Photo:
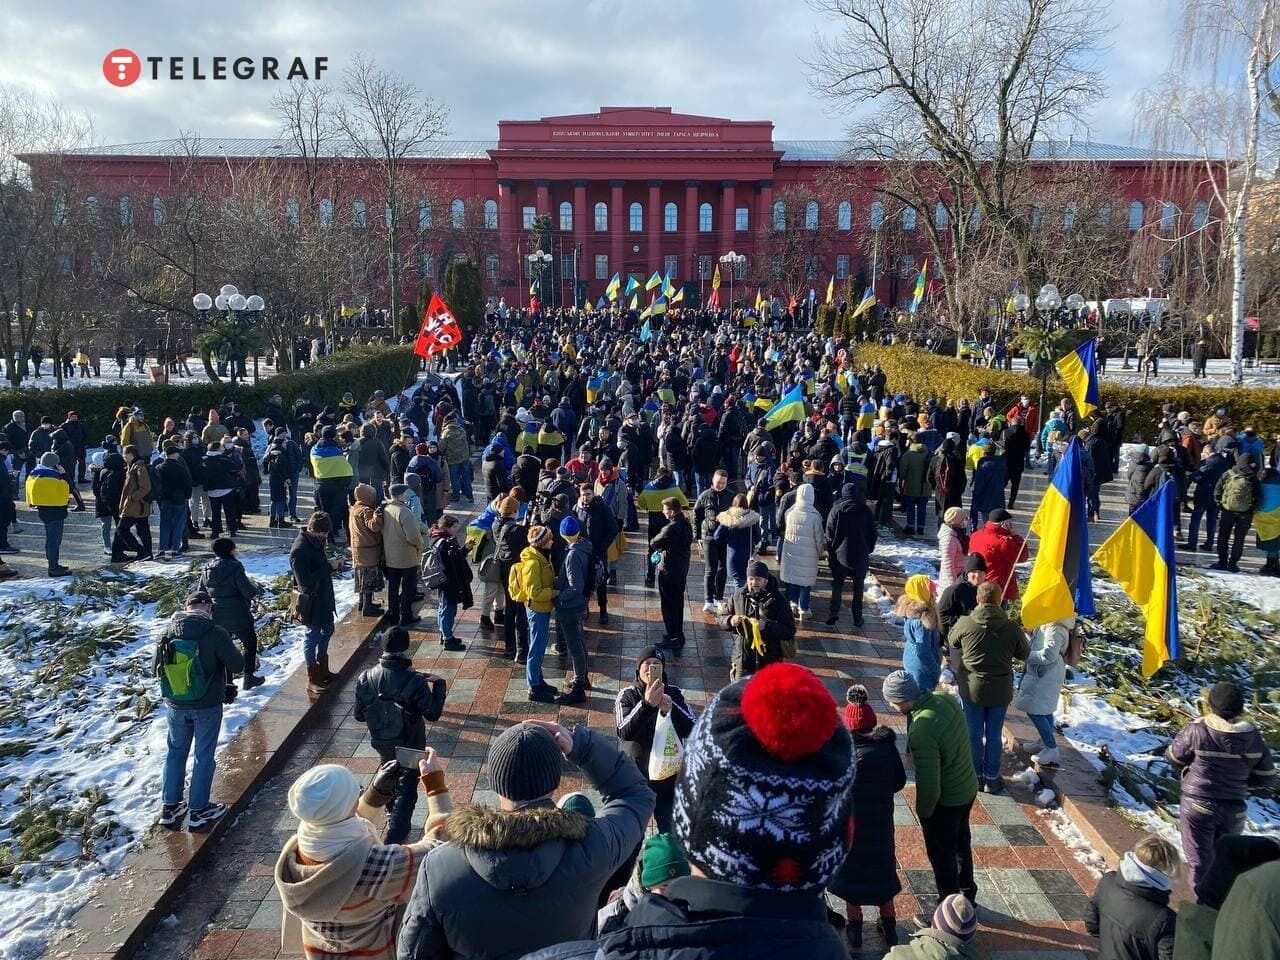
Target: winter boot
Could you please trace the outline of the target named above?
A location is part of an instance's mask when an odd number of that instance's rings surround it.
[[[482,614],[479,619],[479,624],[481,629],[491,633],[495,627],[494,621],[487,615]]]
[[[555,698],[555,702],[559,705],[573,705],[585,703],[587,699],[585,689],[585,684],[575,679],[566,689]]]
[[[505,608],[496,610],[493,617],[493,623],[497,625],[504,625],[505,621]]]
[[[860,922],[848,922],[845,927],[844,934],[847,945],[851,954],[856,954],[861,951],[863,936],[863,924]]]
[[[319,669],[322,683],[329,684],[338,677],[329,670],[329,656],[326,654],[317,657],[317,665]]]
[[[306,667],[307,677],[307,687],[308,693],[317,695],[325,692],[327,682],[323,678],[320,666],[318,665],[309,665]]]

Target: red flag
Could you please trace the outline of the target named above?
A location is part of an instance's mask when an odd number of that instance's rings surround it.
[[[707,309],[717,310],[720,309],[720,295],[718,289],[713,289],[707,300]]]
[[[422,325],[415,344],[414,354],[425,359],[431,357],[436,353],[447,350],[460,344],[462,337],[460,326],[450,310],[437,293],[433,292],[423,319]]]

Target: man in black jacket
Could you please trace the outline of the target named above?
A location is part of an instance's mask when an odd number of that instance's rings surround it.
[[[863,627],[863,596],[870,555],[874,550],[877,540],[877,529],[873,516],[855,483],[846,483],[841,490],[841,498],[829,515],[825,529],[826,545],[832,573],[831,601],[827,624],[832,625],[838,622],[846,579],[852,583],[851,605],[855,627]]]
[[[941,634],[944,639],[957,621],[977,608],[977,587],[987,580],[987,569],[984,557],[977,553],[971,553],[966,557],[963,575],[946,588],[938,601],[939,615],[941,619]]]
[[[372,745],[384,762],[395,760],[398,746],[422,750],[426,745],[426,722],[439,719],[445,700],[445,682],[442,678],[415,670],[408,652],[410,637],[405,627],[393,626],[383,634],[383,653],[376,665],[362,672],[356,681],[354,715],[356,720],[368,724]],[[415,808],[419,775],[417,767],[398,767],[398,780],[393,797],[387,808],[388,819],[383,840],[387,845],[404,843],[410,831],[412,814]]]
[[[662,502],[662,512],[667,521],[653,537],[649,545],[650,552],[659,556],[657,567],[657,582],[664,625],[664,639],[657,644],[659,648],[671,650],[678,654],[685,646],[684,620],[685,594],[691,557],[693,534],[692,526],[684,514],[679,497],[667,497]]]
[[[609,624],[607,590],[608,551],[617,536],[619,529],[615,514],[606,504],[602,498],[596,496],[593,483],[582,483],[579,489],[579,497],[573,512],[582,529],[582,536],[591,543],[596,575],[596,595],[600,613],[600,625]]]
[[[69,469],[69,482],[82,485],[88,483],[86,461],[87,439],[87,432],[76,411],[70,410],[60,428],[65,432],[73,447],[75,460],[75,470],[73,474]]]
[[[164,559],[170,555],[177,559],[182,555],[187,523],[188,502],[192,492],[192,480],[180,447],[173,443],[167,443],[163,449],[164,458],[153,470],[158,483],[155,496],[159,509],[160,531],[157,559]]]
[[[735,634],[730,676],[732,680],[738,680],[785,658],[786,648],[794,644],[796,629],[795,619],[789,603],[783,595],[777,580],[763,561],[755,561],[748,566],[746,587],[734,593],[729,600],[728,611],[718,619],[719,626]]]
[[[307,628],[304,643],[304,657],[307,667],[309,692],[321,693],[334,676],[328,669],[328,644],[334,630],[336,604],[331,576],[344,565],[341,558],[328,559],[324,546],[333,528],[329,514],[319,510],[310,516],[306,526],[297,536],[290,551],[290,565],[297,592],[295,618]]]
[[[207,452],[202,462],[205,490],[211,506],[211,527],[214,538],[222,536],[224,520],[229,534],[233,535],[237,528],[236,502],[240,483],[239,468],[235,460],[227,454],[222,443],[209,443]]]
[[[713,540],[718,515],[729,508],[733,502],[734,492],[728,489],[728,473],[723,469],[715,471],[709,487],[702,490],[695,503],[693,529],[702,542],[704,562],[704,612],[713,613],[724,600],[724,593],[727,574],[727,544]]]

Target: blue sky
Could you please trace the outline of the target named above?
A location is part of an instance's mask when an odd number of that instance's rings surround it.
[[[664,105],[682,112],[774,121],[778,139],[834,139],[843,136],[844,122],[808,89],[813,38],[823,22],[802,0],[666,0],[661,4],[631,0],[544,0],[534,3],[463,0],[335,2],[331,0],[221,0],[210,2],[139,0],[127,3],[0,0],[0,82],[35,86],[92,115],[100,144],[162,138],[187,130],[206,136],[269,136],[277,130],[269,101],[277,85],[264,81],[140,82],[121,90],[108,85],[101,74],[102,59],[111,48],[128,47],[140,55],[327,56],[334,79],[354,51],[363,51],[407,77],[448,108],[450,138],[493,139],[497,120],[591,111],[602,105]],[[1088,135],[1097,142],[1132,143],[1132,96],[1166,69],[1173,30],[1165,0],[1116,0],[1113,45],[1105,64],[1111,96],[1088,119]]]

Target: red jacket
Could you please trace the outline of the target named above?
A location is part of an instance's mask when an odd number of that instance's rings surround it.
[[[1005,412],[1006,421],[1016,414],[1022,417],[1024,430],[1033,439],[1038,435],[1039,421],[1038,409],[1035,403],[1031,403],[1025,411],[1022,410],[1020,404],[1016,403]]]
[[[1006,602],[1018,596],[1018,583],[1013,571],[1015,565],[1028,557],[1024,538],[990,521],[981,529],[970,536],[969,551],[982,555],[986,563],[987,579],[1004,587],[1002,601]]]

